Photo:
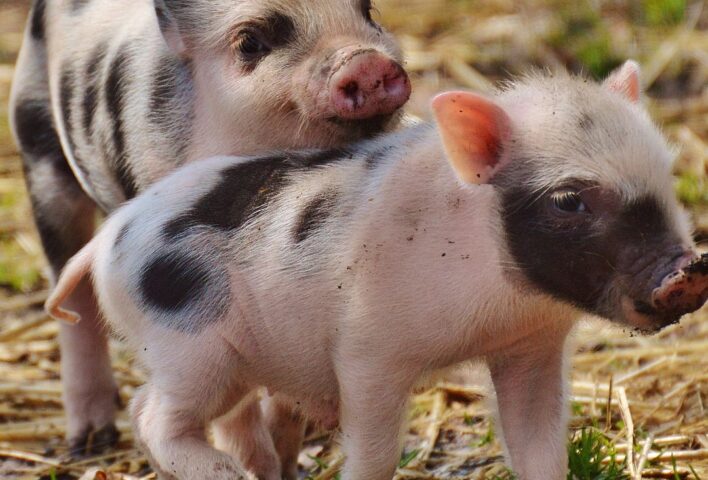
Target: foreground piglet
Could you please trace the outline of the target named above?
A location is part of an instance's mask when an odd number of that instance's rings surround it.
[[[565,75],[528,77],[490,99],[469,93],[445,93],[432,102],[437,122],[339,150],[278,154],[263,158],[215,158],[180,170],[113,215],[94,241],[70,262],[47,306],[53,316],[76,322],[77,316],[62,308],[79,280],[91,274],[106,320],[130,343],[149,370],[149,380],[132,404],[136,432],[155,468],[166,478],[244,479],[244,469],[233,457],[210,448],[204,436],[205,424],[227,412],[261,385],[296,404],[305,416],[342,428],[345,480],[391,480],[400,454],[400,430],[409,391],[421,376],[470,358],[482,358],[489,366],[498,399],[503,434],[511,464],[521,480],[558,480],[566,478],[566,406],[564,368],[566,339],[577,317],[589,313],[646,331],[656,331],[701,306],[708,295],[707,259],[696,259],[689,226],[672,193],[670,150],[638,102],[638,68],[630,61],[601,86]],[[255,422],[249,438],[234,439],[233,454],[245,443],[259,445],[254,451],[271,452],[276,448]],[[260,479],[280,479],[278,465],[248,466]]]

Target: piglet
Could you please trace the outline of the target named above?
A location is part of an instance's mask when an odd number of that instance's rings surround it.
[[[232,452],[218,452],[207,444],[203,428],[262,386],[295,405],[304,417],[342,427],[343,480],[391,480],[400,454],[400,432],[409,393],[419,378],[467,359],[480,358],[488,365],[498,398],[500,428],[511,465],[521,480],[560,480],[566,478],[566,340],[578,316],[591,314],[647,332],[659,330],[702,306],[708,296],[707,257],[697,258],[687,219],[672,191],[671,151],[639,102],[639,67],[630,61],[601,85],[563,74],[527,76],[489,98],[472,93],[446,92],[432,101],[436,122],[336,150],[280,153],[260,158],[219,157],[181,169],[114,214],[96,238],[70,262],[46,306],[53,316],[73,322],[80,318],[63,308],[81,278],[91,275],[106,321],[132,345],[149,372],[149,380],[132,404],[136,433],[156,470],[167,478],[191,479],[282,478],[277,463],[244,466],[227,453],[238,454],[240,444],[258,444],[258,451],[274,451],[274,446],[253,423],[250,437],[234,441]]]
[[[412,87],[403,66],[401,51],[393,36],[376,22],[371,0],[128,0],[124,1],[34,0],[15,71],[9,109],[11,126],[23,163],[33,214],[54,281],[70,258],[94,236],[96,212],[109,213],[181,165],[216,155],[256,155],[285,149],[332,148],[397,128]],[[73,454],[85,454],[118,440],[114,423],[118,392],[111,369],[107,337],[98,322],[92,290],[85,284],[70,307],[83,315],[81,326],[60,328],[61,376],[69,445]],[[272,420],[278,424],[287,420],[282,415]]]

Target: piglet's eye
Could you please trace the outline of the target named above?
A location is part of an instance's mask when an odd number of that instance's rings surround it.
[[[587,211],[587,208],[580,195],[576,192],[572,190],[564,190],[562,191],[556,192],[551,195],[551,200],[553,205],[556,209],[566,213],[583,213]]]
[[[250,30],[244,30],[236,37],[235,48],[238,53],[244,60],[249,62],[257,60],[269,54],[271,49],[261,38],[261,37],[257,32]]]

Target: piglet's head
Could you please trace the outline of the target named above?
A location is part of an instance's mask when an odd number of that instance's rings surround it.
[[[677,203],[672,186],[670,149],[639,103],[641,95],[639,66],[630,60],[600,85],[564,74],[531,76],[514,84],[491,99],[465,92],[444,93],[433,100],[433,109],[447,158],[461,183],[491,185],[497,194],[504,232],[504,255],[508,256],[509,274],[524,281],[524,289],[537,291],[583,310],[645,331],[654,331],[678,321],[682,315],[700,309],[708,297],[708,257],[696,254],[686,215]]]

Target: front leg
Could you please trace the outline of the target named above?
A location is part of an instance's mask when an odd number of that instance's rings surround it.
[[[379,368],[370,368],[349,364],[346,373],[340,376],[340,420],[342,431],[342,447],[345,457],[342,480],[391,480],[395,472],[401,453],[400,433],[409,394],[413,382]]]
[[[490,357],[488,361],[497,397],[502,435],[511,465],[520,480],[565,480],[567,473],[567,404],[564,349],[568,330],[562,328],[552,332],[547,330],[522,340],[505,351]]]

